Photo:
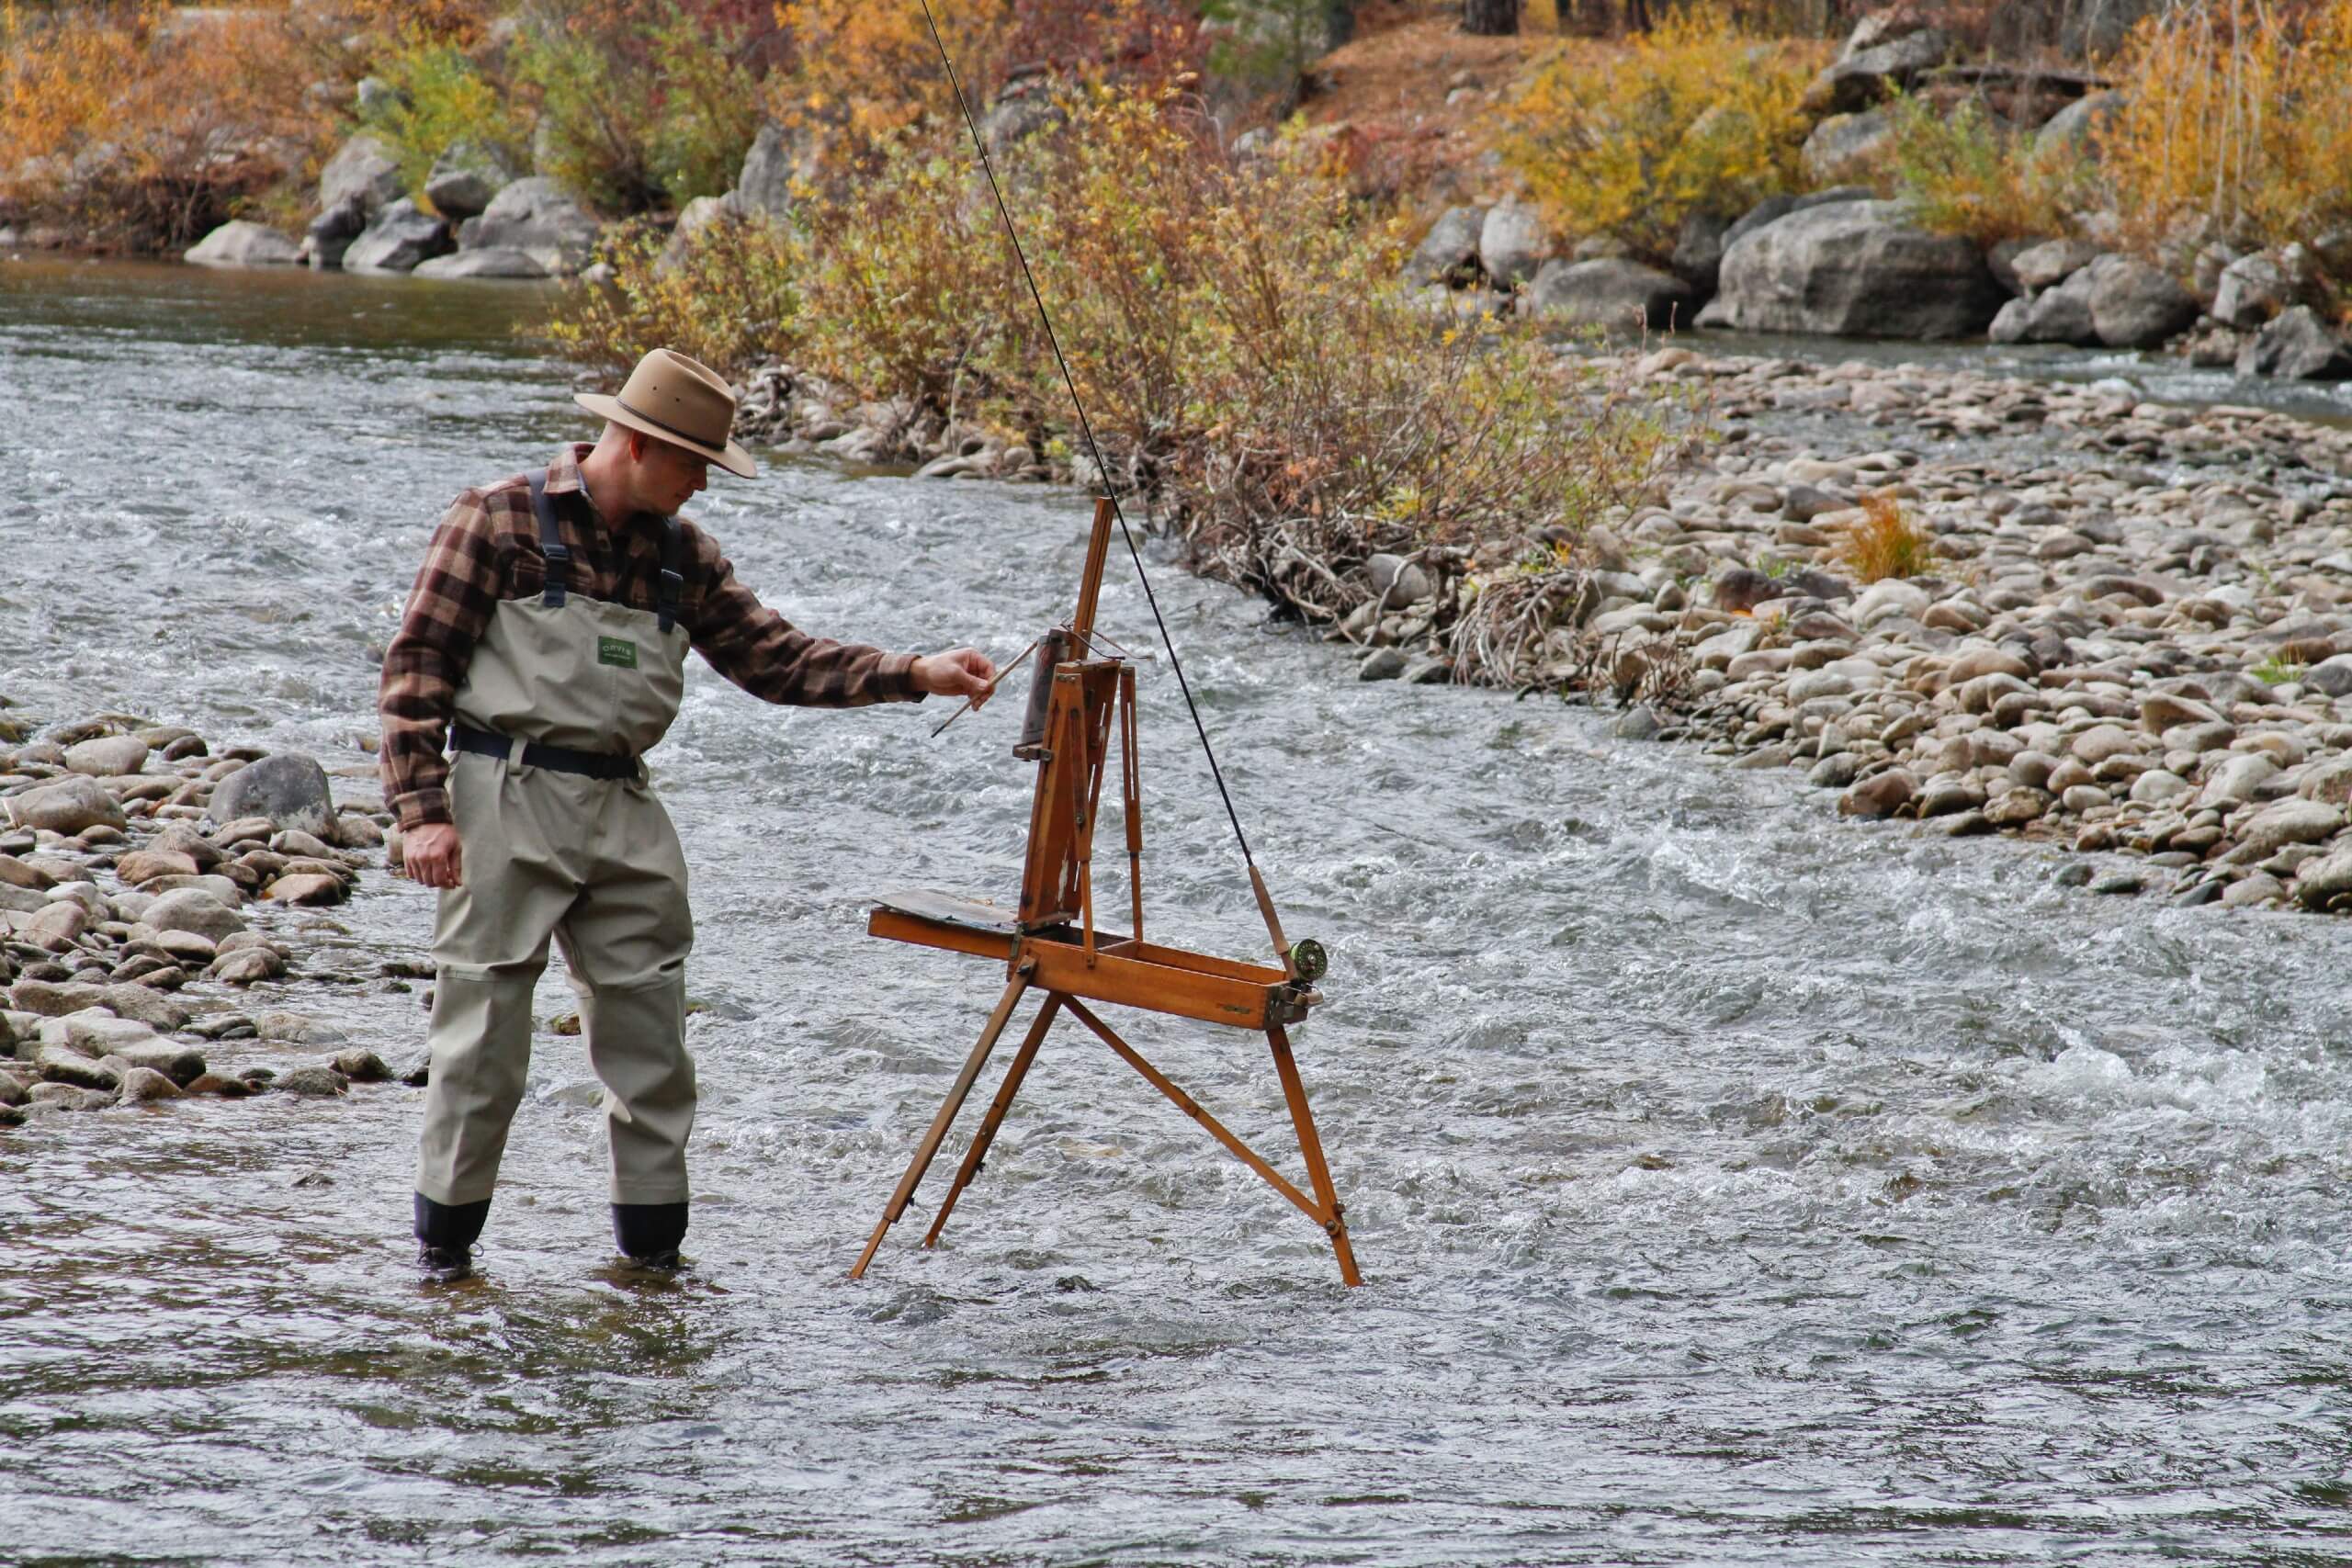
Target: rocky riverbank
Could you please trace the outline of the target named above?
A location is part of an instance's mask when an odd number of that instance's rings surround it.
[[[1702,356],[1671,347],[1640,361],[1643,377],[1703,380],[1730,437],[1712,457],[1674,473],[1652,503],[1587,536],[1577,566],[1552,572],[1551,612],[1508,668],[1520,684],[1642,698],[1617,724],[1620,735],[1691,740],[1743,767],[1793,767],[1849,817],[1911,818],[1952,836],[2002,831],[2126,859],[2065,872],[2104,892],[2160,894],[2186,903],[2343,910],[2352,896],[2352,433],[2248,408],[2156,406],[2122,381],[2075,386],[1906,368]],[[1332,633],[1364,639],[1366,678],[1421,670],[1424,679],[1496,674],[1471,657],[1480,579],[1423,573],[1427,601]],[[1871,498],[1910,529],[1923,556],[1904,576],[1862,581],[1849,565]]]
[[[430,974],[423,964],[395,963],[361,975],[348,967],[348,933],[322,910],[347,899],[368,872],[382,866],[390,818],[376,802],[337,805],[325,770],[311,757],[234,747],[219,754],[196,732],[109,714],[30,730],[15,709],[0,709],[0,1126],[53,1112],[165,1101],[197,1094],[242,1099],[266,1092],[330,1097],[392,1076],[379,1056],[350,1043],[331,1022],[288,1009],[346,986]]]

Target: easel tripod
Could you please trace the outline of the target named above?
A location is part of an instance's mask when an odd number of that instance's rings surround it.
[[[933,1246],[962,1192],[975,1178],[1054,1021],[1066,1010],[1329,1235],[1343,1281],[1361,1284],[1345,1223],[1285,1030],[1322,999],[1311,984],[1322,974],[1322,950],[1312,942],[1285,943],[1262,879],[1250,864],[1252,886],[1283,964],[1276,969],[1145,942],[1140,871],[1143,844],[1137,767],[1134,670],[1121,659],[1099,652],[1093,623],[1114,513],[1112,502],[1098,500],[1076,613],[1043,639],[1018,757],[1039,763],[1017,913],[942,894],[914,893],[883,898],[868,920],[871,935],[1004,961],[1008,980],[984,1028],[850,1273],[861,1278],[891,1225],[902,1216],[1015,1010],[1033,987],[1046,994],[922,1242]],[[1113,1003],[1265,1033],[1302,1153],[1312,1195],[1302,1191],[1127,1043],[1086,1004]],[[1133,931],[1125,936],[1097,930],[1091,884],[1094,831],[1114,730],[1117,733]]]

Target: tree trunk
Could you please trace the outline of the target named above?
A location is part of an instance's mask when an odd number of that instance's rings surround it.
[[[1520,0],[1463,0],[1463,28],[1467,33],[1479,36],[1506,36],[1517,34],[1520,27]]]

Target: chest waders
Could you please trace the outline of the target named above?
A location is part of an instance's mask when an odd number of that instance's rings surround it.
[[[666,537],[657,613],[570,593],[570,564],[541,475],[529,481],[547,569],[541,595],[497,604],[456,696],[448,794],[461,848],[461,886],[440,892],[433,950],[437,973],[430,1029],[431,1065],[416,1182],[417,1235],[428,1246],[464,1254],[481,1230],[514,1115],[525,1089],[533,1027],[532,999],[552,938],[562,946],[591,1065],[604,1087],[616,1232],[623,1252],[644,1258],[674,1250],[685,1229],[688,1186],[684,1155],[696,1108],[695,1070],[684,1044],[685,961],[693,941],[685,865],[675,831],[638,758],[662,739],[679,710],[689,637],[677,624],[682,543],[676,520],[662,518]]]

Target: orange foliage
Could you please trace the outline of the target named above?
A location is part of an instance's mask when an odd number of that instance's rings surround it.
[[[322,25],[281,6],[190,17],[152,0],[63,8],[35,18],[10,1],[0,5],[0,141],[18,160],[0,172],[0,205],[77,228],[87,243],[146,248],[186,244],[278,177],[313,158],[332,129],[332,117],[305,94],[331,50]]]
[[[1845,527],[1835,546],[1838,559],[1863,583],[1918,575],[1928,563],[1928,537],[1905,513],[1897,496],[1890,490],[1867,493],[1860,501],[1864,516]]]

